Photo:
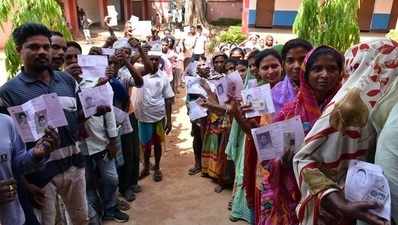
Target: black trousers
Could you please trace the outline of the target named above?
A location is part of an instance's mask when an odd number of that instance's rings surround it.
[[[130,121],[133,128],[133,132],[121,136],[121,141],[124,160],[124,164],[119,170],[119,189],[120,193],[124,193],[127,189],[134,185],[138,185],[139,171],[140,153],[138,131],[138,122],[133,113],[130,116]]]
[[[202,144],[203,146],[202,133],[202,128],[195,123],[193,121],[192,125],[192,129],[191,134],[193,138],[193,147],[195,158],[195,159],[199,164],[201,167]]]

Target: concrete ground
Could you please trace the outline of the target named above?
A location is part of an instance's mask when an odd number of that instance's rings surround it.
[[[193,176],[188,176],[188,169],[192,167],[193,163],[192,137],[190,135],[191,124],[187,115],[185,104],[185,97],[179,93],[173,112],[173,129],[171,133],[167,138],[167,148],[163,155],[161,163],[161,168],[164,178],[161,182],[155,183],[150,176],[140,182],[143,192],[138,194],[136,200],[131,204],[131,208],[128,212],[132,220],[125,224],[134,225],[242,225],[248,223],[242,222],[233,223],[229,221],[229,212],[227,209],[228,203],[231,198],[231,190],[225,190],[219,194],[214,192],[215,184],[209,179],[203,178],[199,175]],[[109,222],[104,225],[116,225],[117,223]],[[185,91],[179,90],[182,94]]]

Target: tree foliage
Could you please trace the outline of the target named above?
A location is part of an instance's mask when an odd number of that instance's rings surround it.
[[[12,23],[12,29],[13,29],[27,22],[36,22],[44,24],[53,30],[61,32],[67,40],[71,40],[72,36],[68,28],[60,6],[56,0],[0,0],[0,24],[9,21]],[[5,46],[6,62],[6,69],[10,76],[11,77],[15,75],[21,64],[19,57],[16,51],[15,44],[11,37],[9,38]]]
[[[210,53],[214,52],[217,46],[221,44],[235,44],[237,45],[241,43],[247,38],[245,34],[241,31],[241,26],[229,26],[228,30],[220,32],[216,37],[211,40],[208,46],[208,49]]]
[[[358,24],[358,17],[357,13],[359,7],[358,0],[325,0],[321,1],[317,0],[303,0],[293,26],[293,31],[301,38],[309,41],[316,46],[323,45],[329,45],[343,52],[345,51],[354,44],[358,43],[360,38],[360,32]]]

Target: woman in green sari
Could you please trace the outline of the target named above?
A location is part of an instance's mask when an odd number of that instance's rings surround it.
[[[251,224],[253,220],[253,212],[249,209],[243,187],[243,179],[244,157],[245,134],[235,119],[234,119],[232,123],[229,139],[225,152],[228,158],[234,162],[235,166],[235,178],[234,191],[232,199],[231,212],[230,220],[233,221],[244,220]],[[254,86],[257,84],[257,70],[255,66],[255,56],[260,51],[253,51],[248,54],[247,58],[249,66],[249,69],[245,78],[244,84],[246,89]]]

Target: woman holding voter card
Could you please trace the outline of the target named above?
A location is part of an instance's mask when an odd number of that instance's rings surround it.
[[[32,149],[28,150],[19,135],[12,119],[4,114],[0,114],[0,137],[2,137],[0,141],[0,224],[5,225],[23,225],[25,222],[25,218],[24,213],[18,199],[17,192],[17,180],[20,180],[21,176],[43,166],[48,158],[52,151],[56,149],[59,143],[59,137],[54,128],[48,128],[45,130],[45,134],[36,144]]]
[[[374,225],[385,224],[386,221],[371,213],[369,209],[383,210],[385,206],[369,201],[348,202],[344,194],[345,182],[349,165],[352,160],[362,160],[371,159],[374,153],[373,149],[378,136],[384,127],[393,107],[398,99],[396,84],[397,65],[395,61],[398,50],[397,44],[389,39],[382,39],[356,45],[346,52],[346,70],[348,77],[343,86],[331,100],[329,104],[323,104],[323,115],[317,112],[320,117],[316,122],[309,119],[309,125],[314,125],[307,135],[304,145],[295,156],[293,162],[293,167],[301,194],[301,200],[297,208],[297,213],[300,224],[308,225],[319,224],[355,224],[356,219]],[[313,67],[316,72],[331,71],[331,64],[321,70],[316,62]],[[328,84],[324,82],[317,85],[316,89],[325,88]],[[308,118],[317,111],[309,109],[307,113]],[[377,154],[383,154],[384,149],[377,148]],[[324,57],[323,62],[331,61]]]
[[[217,180],[218,185],[215,189],[216,192],[221,192],[232,178],[231,178],[226,175],[227,167],[227,159],[225,153],[225,149],[228,139],[230,127],[230,122],[224,106],[221,106],[222,103],[220,103],[216,93],[212,91],[209,85],[204,79],[202,85],[209,96],[207,100],[203,100],[202,106],[209,109],[209,116],[208,114],[206,125],[204,129],[202,153],[202,175],[211,177]],[[213,67],[207,78],[208,81],[217,85],[225,76],[225,63],[228,58],[224,53],[217,53],[213,55],[212,62]]]
[[[256,224],[259,220],[260,206],[258,200],[255,204],[255,195],[258,195],[259,200],[259,191],[257,191],[256,184],[257,162],[257,155],[251,135],[251,129],[260,125],[258,124],[264,125],[270,123],[272,118],[269,114],[263,115],[265,116],[246,119],[245,116],[246,112],[251,111],[250,106],[244,106],[240,108],[237,103],[234,103],[232,109],[235,118],[239,125],[246,134],[245,146],[243,180],[243,186],[245,189],[248,205],[254,212]],[[279,82],[282,76],[282,59],[278,52],[273,49],[268,49],[257,53],[255,61],[255,65],[258,74],[257,83],[258,86],[265,83],[269,83],[271,87],[272,87]]]

